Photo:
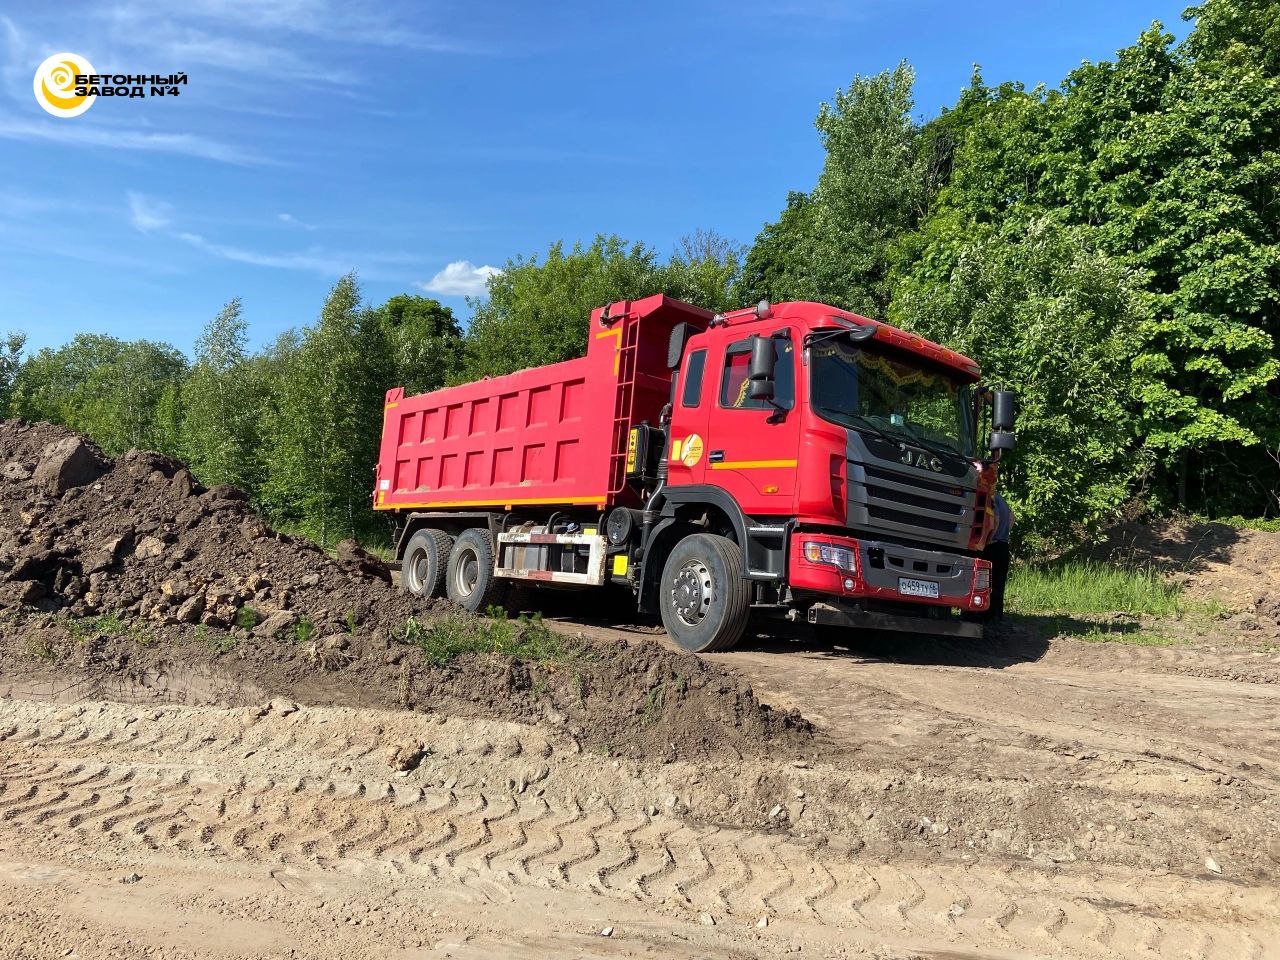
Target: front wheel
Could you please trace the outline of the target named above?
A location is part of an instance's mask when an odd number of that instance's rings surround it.
[[[662,573],[660,607],[664,627],[678,647],[689,652],[708,652],[728,650],[736,644],[744,632],[750,610],[749,586],[745,578],[741,549],[729,539],[709,534],[697,534],[679,541],[667,559]]]

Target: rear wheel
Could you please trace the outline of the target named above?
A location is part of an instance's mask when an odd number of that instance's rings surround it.
[[[428,528],[415,532],[406,546],[402,560],[401,579],[403,588],[415,596],[430,598],[442,595],[448,558],[453,545],[453,538],[442,531]]]
[[[493,539],[488,529],[472,528],[463,532],[456,541],[449,555],[446,576],[446,590],[450,599],[472,613],[482,613],[490,606],[504,604],[509,585],[495,575],[495,552]]]
[[[697,534],[679,541],[668,557],[662,574],[660,604],[662,619],[668,634],[681,649],[691,652],[708,652],[731,649],[744,633],[750,609],[750,596],[740,548],[728,538],[707,534]]]

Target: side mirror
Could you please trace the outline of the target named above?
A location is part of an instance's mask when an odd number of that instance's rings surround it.
[[[989,440],[989,449],[994,452],[1001,452],[1011,450],[1015,447],[1015,433],[1007,431],[992,431]]]
[[[1015,427],[1014,400],[1014,392],[1006,390],[994,390],[992,394],[992,427],[994,431],[1003,432],[1012,432]]]
[[[771,400],[775,393],[774,379],[776,364],[775,344],[772,338],[756,336],[753,340],[749,368],[749,398]]]

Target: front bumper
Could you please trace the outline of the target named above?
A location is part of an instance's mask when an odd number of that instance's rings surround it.
[[[830,595],[841,600],[878,601],[955,609],[967,612],[984,613],[990,606],[991,566],[989,561],[963,554],[904,547],[886,542],[867,540],[821,532],[796,531],[792,534],[788,567],[788,582],[793,591]],[[824,552],[835,558],[834,562],[816,562],[806,555],[806,548],[813,548],[815,544],[831,549]],[[904,593],[902,588],[922,584],[936,586],[937,597]]]
[[[809,607],[806,616],[810,624],[866,629],[874,629],[970,639],[982,639],[984,626],[980,623],[953,619],[905,616],[869,611],[838,601],[816,603]]]

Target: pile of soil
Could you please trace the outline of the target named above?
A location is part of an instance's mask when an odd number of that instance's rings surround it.
[[[1170,520],[1144,523],[1123,523],[1110,528],[1098,542],[1089,545],[1080,552],[1082,558],[1137,568],[1154,569],[1181,586],[1191,598],[1217,601],[1234,614],[1235,626],[1258,639],[1280,638],[1280,533],[1243,529],[1220,523]]]
[[[342,544],[334,560],[312,542],[271,530],[235,487],[202,488],[182,463],[154,452],[132,451],[113,461],[89,440],[58,426],[0,421],[0,669],[12,683],[15,671],[61,671],[89,677],[127,676],[145,687],[149,679],[199,670],[207,681],[190,689],[189,702],[252,702],[280,694],[313,703],[437,709],[560,725],[585,744],[621,753],[677,759],[723,752],[755,754],[775,746],[791,749],[808,741],[812,729],[798,714],[778,712],[759,703],[748,688],[719,667],[648,644],[572,642],[573,654],[562,663],[528,663],[494,655],[467,654],[440,668],[429,665],[415,647],[402,642],[409,617],[426,626],[446,614],[447,604],[419,600],[394,588],[386,565],[351,542]]]

